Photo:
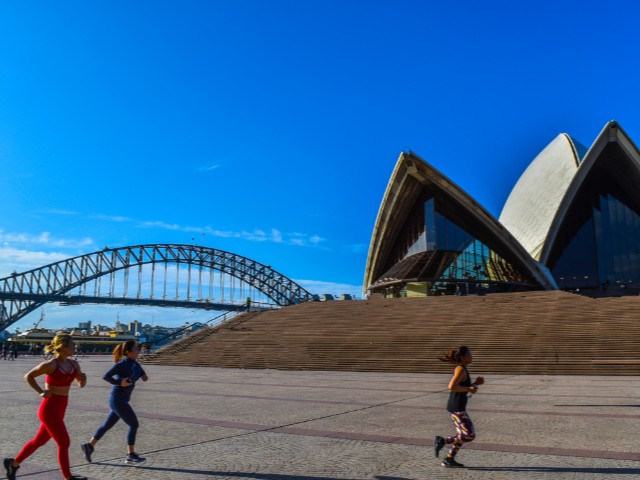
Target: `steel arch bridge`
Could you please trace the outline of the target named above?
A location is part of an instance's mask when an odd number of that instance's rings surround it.
[[[71,258],[21,273],[14,273],[0,280],[0,332],[29,313],[49,302],[58,302],[64,305],[88,303],[162,306],[234,311],[246,309],[248,302],[259,308],[273,308],[294,304],[312,299],[312,295],[302,287],[269,266],[236,254],[202,246],[174,244],[148,244],[115,248],[110,248]]]

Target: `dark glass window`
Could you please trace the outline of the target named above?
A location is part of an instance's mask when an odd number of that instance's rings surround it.
[[[532,280],[521,272],[525,269],[517,267],[498,253],[495,246],[490,246],[489,235],[477,220],[447,197],[433,193],[427,190],[416,202],[398,236],[393,250],[393,254],[380,281],[397,281],[404,278],[413,282],[419,281],[432,282],[435,290],[449,292],[456,287],[456,282],[462,282],[468,290],[469,283],[477,286],[478,282],[505,283],[535,286]]]
[[[560,258],[553,271],[553,275],[560,288],[568,288],[572,289],[581,288],[590,288],[597,287],[599,283],[598,276],[598,263],[596,257],[596,251],[594,231],[594,222],[592,217],[586,221],[578,230],[565,252]]]
[[[437,242],[436,222],[435,219],[436,215],[435,210],[435,201],[432,197],[424,203],[425,213],[426,237],[426,251],[437,250],[438,247]]]
[[[625,162],[605,155],[605,160],[592,173],[578,193],[562,227],[548,263],[559,287],[565,289],[622,289],[629,286],[640,287],[640,207],[636,193],[626,193],[632,185],[628,185],[626,177],[633,178],[631,173],[624,169]]]
[[[480,241],[474,239],[465,250],[461,252],[441,276],[442,280],[453,279],[468,281],[491,282],[528,283],[530,280],[523,276],[517,269],[498,254]]]
[[[399,233],[393,248],[388,268],[397,263],[403,259],[420,252],[427,251],[427,237],[425,229],[425,215],[424,204],[426,197],[424,196],[415,203],[410,212],[405,223]]]

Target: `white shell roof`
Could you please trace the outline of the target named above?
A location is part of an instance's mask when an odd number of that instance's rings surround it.
[[[432,185],[448,196],[484,225],[488,232],[528,269],[528,273],[545,288],[556,288],[552,278],[543,266],[533,260],[516,238],[487,211],[458,186],[427,162],[411,152],[407,153],[402,152],[398,159],[381,204],[371,240],[365,272],[364,289],[368,289],[375,280],[376,273],[380,274],[379,267],[385,260],[393,235],[406,220],[402,207],[412,205],[415,198],[426,185]]]
[[[554,210],[554,218],[547,234],[545,245],[540,254],[540,262],[546,264],[550,253],[554,245],[558,232],[565,221],[570,208],[579,189],[588,179],[595,164],[600,161],[600,157],[607,144],[614,142],[624,151],[632,167],[640,174],[640,151],[631,139],[616,121],[613,120],[607,123],[586,154],[581,160],[579,168],[563,196],[561,205]],[[637,193],[629,192],[633,195]]]
[[[531,255],[534,259],[539,260],[546,239],[555,216],[569,186],[579,166],[580,162],[574,143],[570,136],[566,134],[560,134],[542,150],[521,176],[511,192],[500,215],[499,220]]]

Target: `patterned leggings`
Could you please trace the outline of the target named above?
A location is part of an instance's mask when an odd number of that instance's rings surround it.
[[[454,458],[464,443],[473,441],[475,438],[475,433],[474,426],[471,420],[468,416],[466,412],[456,412],[450,413],[451,418],[454,422],[457,433],[457,435],[450,437],[446,437],[445,442],[447,445],[452,444],[447,457]]]

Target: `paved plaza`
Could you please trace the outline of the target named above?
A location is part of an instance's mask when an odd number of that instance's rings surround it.
[[[247,370],[144,365],[151,380],[139,383],[131,401],[140,421],[136,451],[148,459],[144,466],[124,466],[126,426],[120,422],[97,444],[92,465],[85,462],[79,444],[87,441],[108,412],[107,399],[111,386],[100,378],[112,363],[108,356],[79,359],[89,381],[84,390],[73,386],[66,418],[72,439],[71,454],[72,472],[94,479],[263,479],[302,480],[533,479],[628,479],[640,477],[640,377],[593,377],[484,375],[488,383],[470,401],[468,411],[476,426],[477,440],[463,448],[457,458],[468,467],[462,470],[444,469],[433,455],[433,436],[453,434],[453,426],[445,410],[449,375],[303,371]],[[41,358],[21,357],[16,361],[0,361],[0,456],[14,456],[25,441],[32,437],[39,426],[36,414],[40,399],[23,381],[22,376]],[[21,465],[18,479],[40,480],[61,478],[57,465],[55,444],[51,441]]]

